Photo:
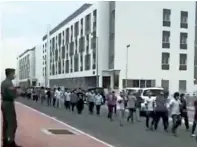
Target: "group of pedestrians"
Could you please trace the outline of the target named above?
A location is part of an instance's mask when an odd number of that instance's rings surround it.
[[[161,92],[155,99],[155,97],[151,97],[151,93],[150,91],[148,98],[146,98],[144,104],[145,104],[146,114],[146,125],[147,129],[153,130],[157,130],[157,127],[161,117],[163,121],[163,126],[165,131],[168,131],[169,125],[169,116],[170,116],[172,120],[172,124],[171,131],[176,137],[177,134],[177,130],[180,125],[181,127],[182,120],[184,119],[186,130],[189,130],[189,122],[188,115],[187,104],[185,99],[184,94],[179,94],[178,92],[174,93],[173,97],[169,99],[168,94],[166,93]],[[197,100],[195,100],[194,105],[195,111],[193,124],[191,132],[192,136],[196,136],[195,133],[196,126],[197,120]],[[151,123],[149,126],[149,122],[151,119]]]
[[[147,98],[143,99],[137,96],[137,93],[128,92],[122,91],[118,94],[114,91],[109,91],[105,96],[105,97],[98,92],[92,91],[85,92],[80,89],[72,90],[57,88],[52,89],[48,88],[41,87],[40,92],[35,92],[34,93],[35,89],[32,90],[33,101],[37,101],[39,96],[42,104],[46,100],[47,105],[52,107],[61,108],[63,103],[65,108],[65,109],[70,111],[75,111],[76,107],[78,114],[82,114],[84,107],[84,103],[87,103],[89,112],[92,116],[96,111],[96,115],[100,116],[100,111],[102,106],[107,106],[108,110],[108,114],[107,116],[112,122],[115,115],[118,118],[120,126],[123,126],[125,117],[126,116],[126,121],[134,123],[134,121],[139,122],[141,121],[140,116],[140,110],[143,110],[145,113],[145,120],[146,118],[145,125],[148,130],[157,130],[160,119],[162,119],[164,131],[169,132],[169,118],[173,119],[172,120],[171,132],[176,136],[178,127],[181,125],[183,119],[184,119],[186,130],[189,130],[189,125],[187,105],[184,94],[179,94],[178,92],[174,93],[173,97],[169,98],[168,92],[163,92],[161,91],[159,95],[155,97],[149,90]],[[196,136],[195,132],[197,121],[197,99],[194,103],[195,111],[194,119],[192,128],[191,132],[192,136]],[[36,93],[40,93],[40,97],[39,94],[35,96]],[[127,111],[129,113],[124,113]]]

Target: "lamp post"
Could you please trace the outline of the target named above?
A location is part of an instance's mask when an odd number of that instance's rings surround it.
[[[92,38],[96,38],[96,50],[95,48],[96,52],[96,87],[99,87],[99,79],[98,66],[99,63],[98,62],[99,58],[98,60],[98,36],[94,36],[92,32],[91,34]]]
[[[128,50],[130,46],[130,45],[129,43],[126,47],[126,61],[125,74],[125,88],[127,88],[127,86],[128,82],[127,84],[128,78]]]

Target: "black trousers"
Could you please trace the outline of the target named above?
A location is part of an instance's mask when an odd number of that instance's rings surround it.
[[[113,105],[108,105],[108,118],[112,120],[113,110]]]
[[[37,103],[38,99],[38,95],[33,95],[33,101],[36,101]]]
[[[30,99],[31,99],[31,93],[27,93],[27,98]]]
[[[183,112],[182,111],[181,116],[184,120],[186,129],[189,129],[189,124],[188,113],[187,112]]]
[[[150,127],[149,123],[151,118],[151,129],[153,127],[155,118],[155,114],[154,111],[147,111],[146,114],[146,127],[148,128]]]
[[[76,104],[76,103],[71,102],[71,110],[74,111]]]
[[[173,122],[172,127],[172,133],[176,133],[177,128],[181,125],[182,119],[181,115],[177,115],[176,114],[172,115],[172,124]]]
[[[101,105],[96,105],[96,111],[97,115],[100,115],[100,111]]]
[[[155,120],[154,125],[154,129],[157,130],[159,121],[160,121],[160,118],[162,118],[164,130],[167,130],[169,124],[168,117],[168,112],[166,111],[156,111],[155,114]]]
[[[135,108],[128,108],[129,112],[129,114],[127,118],[127,122],[128,120],[129,122],[130,118],[132,123],[134,121],[133,117],[133,113],[137,111],[136,110]]]
[[[53,107],[56,107],[56,99],[57,98],[53,97]]]
[[[93,114],[94,108],[94,102],[89,102],[89,110],[90,114]]]
[[[194,119],[192,127],[192,134],[194,134],[196,129],[197,123],[197,119]]]
[[[64,105],[66,109],[66,110],[70,110],[70,101],[64,101]]]

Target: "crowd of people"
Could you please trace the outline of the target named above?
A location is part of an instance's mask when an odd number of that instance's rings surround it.
[[[173,119],[172,120],[171,132],[176,136],[177,134],[177,130],[181,125],[183,119],[185,123],[186,130],[190,130],[188,115],[187,104],[184,94],[174,93],[173,97],[169,99],[169,93],[161,91],[155,98],[152,94],[150,90],[147,98],[143,99],[137,96],[137,93],[131,92],[122,91],[118,94],[114,91],[110,91],[104,95],[98,92],[94,91],[84,91],[80,89],[71,90],[67,89],[55,88],[53,89],[41,87],[42,88],[28,88],[26,91],[27,98],[37,102],[39,99],[42,104],[46,103],[49,106],[57,108],[65,107],[66,110],[74,111],[77,110],[78,114],[82,114],[84,108],[84,104],[87,104],[90,115],[93,115],[96,111],[96,115],[100,116],[101,106],[108,106],[108,113],[107,117],[112,121],[113,121],[114,116],[117,116],[119,121],[120,126],[123,126],[125,117],[126,116],[128,122],[134,123],[134,121],[139,122],[141,121],[141,116],[144,114],[146,120],[145,123],[147,130],[157,130],[160,119],[162,118],[164,131],[169,132],[169,118]],[[194,138],[196,136],[195,131],[197,123],[197,98],[194,102],[194,111],[195,111],[192,128],[191,129],[191,134]]]

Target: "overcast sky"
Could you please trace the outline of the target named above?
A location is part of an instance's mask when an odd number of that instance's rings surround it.
[[[87,1],[71,1],[73,2],[65,1],[32,1],[28,2],[28,1],[19,2],[15,1],[16,2],[4,2],[0,4],[1,20],[1,40],[0,57],[1,65],[0,63],[1,77],[2,80],[4,77],[4,68],[11,67],[16,68],[16,57],[21,53],[27,49],[33,47],[39,43],[47,30],[47,25],[50,24],[52,28],[63,20],[69,15],[73,12],[84,3],[87,3]]]

